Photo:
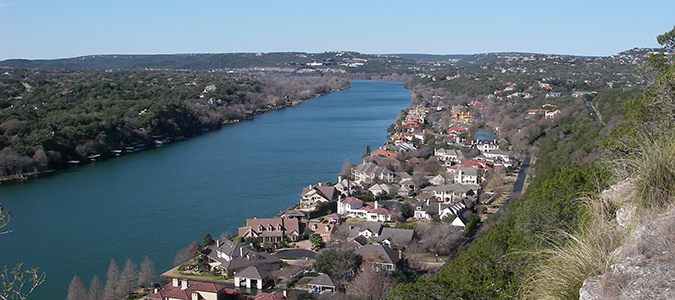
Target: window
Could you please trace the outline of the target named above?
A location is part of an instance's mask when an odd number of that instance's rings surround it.
[[[268,225],[268,231],[273,231],[274,229],[272,225]]]
[[[264,227],[261,225],[259,225],[258,230],[259,231],[261,232],[264,231]]]
[[[317,229],[317,225],[315,224],[312,225],[312,230],[316,230]]]
[[[330,227],[329,226],[325,226],[325,230],[327,233],[330,229]]]
[[[277,231],[281,232],[282,230],[282,226],[280,225],[277,226]]]

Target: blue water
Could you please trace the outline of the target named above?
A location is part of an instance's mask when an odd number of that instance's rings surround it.
[[[497,138],[496,134],[492,131],[490,131],[482,129],[477,129],[474,135],[475,136],[474,139],[479,140],[486,140],[491,141],[497,139]]]
[[[158,274],[172,267],[175,253],[193,241],[200,242],[206,232],[217,238],[224,232],[234,233],[247,217],[271,217],[297,202],[304,186],[321,181],[335,181],[346,158],[356,165],[369,144],[374,150],[387,140],[386,130],[401,109],[408,106],[410,95],[400,82],[352,81],[353,86],[349,89],[310,100],[297,106],[256,116],[255,120],[226,126],[221,129],[195,138],[156,149],[63,171],[38,179],[31,179],[19,184],[3,184],[0,188],[0,202],[15,215],[7,229],[13,229],[12,233],[0,236],[0,262],[13,266],[17,259],[29,266],[36,266],[47,273],[47,280],[29,299],[64,299],[68,284],[74,275],[80,276],[87,286],[95,273],[104,282],[110,259],[115,259],[120,269],[128,257],[137,264],[147,255],[154,263]]]

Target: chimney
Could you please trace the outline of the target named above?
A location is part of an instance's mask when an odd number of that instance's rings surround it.
[[[400,261],[402,258],[402,251],[400,250],[398,250],[398,257]]]
[[[375,201],[374,204],[374,208],[377,209],[378,207],[378,201]]]
[[[283,295],[286,299],[288,297],[287,294],[287,290],[283,290]]]
[[[172,283],[173,287],[178,287],[179,285],[179,279],[177,278],[173,278],[172,281],[173,285]]]
[[[181,280],[181,290],[184,290],[188,288],[188,282],[187,280],[183,280],[182,282]]]
[[[240,257],[243,257],[243,247],[240,246],[239,248],[240,252],[239,250],[240,253]]]
[[[430,205],[430,201],[428,198],[426,201],[426,205],[429,206]]]
[[[216,242],[217,249],[218,248],[220,247],[220,243],[221,243],[220,239],[217,239]]]

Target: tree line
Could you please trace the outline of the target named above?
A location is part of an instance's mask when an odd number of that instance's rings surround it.
[[[112,258],[107,272],[105,284],[103,285],[98,277],[94,275],[87,291],[83,282],[78,276],[74,276],[68,288],[67,300],[117,300],[125,297],[130,296],[140,290],[143,292],[153,288],[152,284],[156,278],[156,275],[153,262],[146,257],[140,264],[140,268],[129,259],[127,259],[121,272],[116,262]]]

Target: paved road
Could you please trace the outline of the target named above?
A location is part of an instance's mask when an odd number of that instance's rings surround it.
[[[530,165],[531,157],[530,153],[526,153],[515,182],[514,183],[512,190],[510,194],[510,198],[517,197],[521,195],[526,177],[526,172]]]

